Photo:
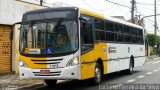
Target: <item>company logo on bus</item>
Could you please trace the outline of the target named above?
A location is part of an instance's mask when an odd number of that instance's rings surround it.
[[[116,53],[117,51],[116,52],[116,47],[109,47],[108,50],[109,54],[112,53]]]

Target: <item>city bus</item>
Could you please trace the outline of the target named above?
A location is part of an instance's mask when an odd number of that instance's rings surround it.
[[[75,7],[59,7],[55,8],[49,8],[25,12],[22,19],[20,30],[19,47],[19,74],[21,79],[43,79],[47,85],[51,86],[57,83],[57,80],[91,80],[94,85],[99,84],[102,80],[103,75],[119,71],[125,71],[125,73],[132,74],[134,67],[141,66],[145,63],[145,53],[144,36],[144,32],[142,27],[131,23],[115,19],[105,15],[82,9]]]

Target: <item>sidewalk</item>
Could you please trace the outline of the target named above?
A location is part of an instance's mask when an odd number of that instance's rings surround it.
[[[18,90],[16,89],[21,90],[25,90],[29,87],[36,87],[41,85],[45,85],[44,84],[43,80],[31,80],[33,79],[25,80],[20,80],[19,75],[13,74],[8,74],[6,75],[0,75],[0,90]]]
[[[145,59],[146,62],[159,60],[160,58],[160,57],[156,56],[150,56],[146,57],[146,61]]]

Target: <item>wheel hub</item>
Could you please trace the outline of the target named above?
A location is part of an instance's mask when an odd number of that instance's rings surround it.
[[[101,78],[101,73],[98,67],[97,69],[96,67],[95,72],[97,81],[99,82]]]

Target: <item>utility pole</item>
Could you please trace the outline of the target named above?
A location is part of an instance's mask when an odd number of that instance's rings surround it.
[[[156,33],[157,29],[157,21],[156,17],[157,19],[156,12],[157,12],[156,7],[156,0],[154,0],[154,7],[155,11],[154,9],[155,22],[155,28],[154,26],[155,30],[155,35],[157,35],[157,31]]]
[[[132,4],[131,7],[132,7],[131,10],[131,22],[134,23],[135,23],[134,16],[135,4],[135,0],[132,0],[131,3]]]
[[[43,6],[43,0],[40,0],[40,6]]]
[[[155,17],[154,20],[155,18],[155,23],[154,27],[155,31],[155,37],[157,34],[157,19],[156,12],[157,12],[156,8],[157,10],[156,5],[156,0],[154,0],[154,10],[155,8],[154,13]],[[156,40],[156,45],[155,43],[154,52],[156,56],[157,54],[157,37]]]

